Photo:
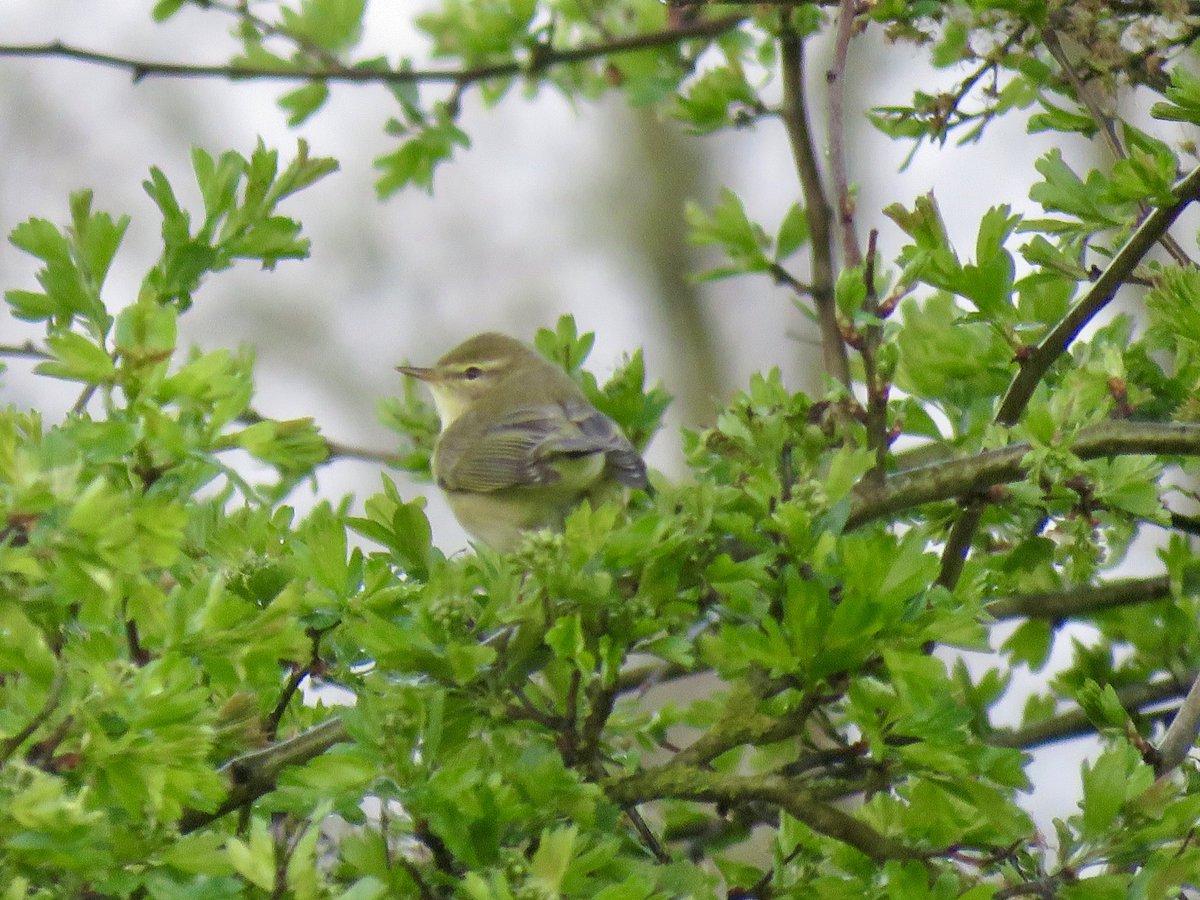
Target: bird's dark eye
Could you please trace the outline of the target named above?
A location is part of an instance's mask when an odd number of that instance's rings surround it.
[[[476,380],[482,376],[483,372],[479,367],[473,366],[466,368],[463,372],[463,377],[467,380]]]

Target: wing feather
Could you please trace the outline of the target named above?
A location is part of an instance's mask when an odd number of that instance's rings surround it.
[[[556,462],[603,454],[609,474],[624,485],[646,486],[645,465],[637,451],[612,420],[582,401],[570,400],[563,403],[540,404],[515,410],[480,430],[469,412],[456,420],[439,441],[436,468],[441,486],[452,491],[490,492],[515,487],[553,484],[560,479]]]

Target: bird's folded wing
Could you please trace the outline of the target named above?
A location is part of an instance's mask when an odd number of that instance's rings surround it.
[[[562,404],[547,404],[516,409],[491,424],[481,432],[475,428],[452,428],[444,434],[438,448],[440,484],[449,490],[486,492],[527,485],[550,485],[561,479],[555,464],[565,460],[603,453],[613,478],[626,485],[643,487],[646,483],[645,465],[638,453],[611,419],[584,403],[569,401]]]

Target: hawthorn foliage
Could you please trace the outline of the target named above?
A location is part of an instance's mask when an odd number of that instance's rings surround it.
[[[637,0],[441,0],[415,19],[429,43],[424,61],[360,55],[365,0],[236,3],[160,0],[150,12],[164,20],[189,4],[232,19],[237,54],[203,71],[56,44],[24,51],[123,66],[134,74],[288,79],[279,105],[294,125],[319,112],[333,82],[387,84],[394,98],[378,191],[426,188],[470,142],[458,119],[463,93],[476,90],[491,104],[552,90],[581,102],[614,91],[702,133],[734,129],[792,143],[797,201],[779,222],[760,222],[735,192],[686,211],[693,240],[714,247],[721,262],[698,278],[774,278],[819,324],[828,390],[816,398],[793,392],[772,369],[753,377],[707,428],[683,435],[688,473],[618,507],[579,508],[559,535],[533,535],[517,553],[446,556],[433,545],[421,498],[403,496],[387,475],[360,517],[333,499],[301,517],[286,504],[290,491],[344,451],[308,421],[257,417],[250,352],[180,348],[175,329],[210,279],[241,261],[290,265],[309,250],[286,199],[337,168],[306,148],[192,153],[197,205],[155,168],[144,184],[162,216],[162,249],[131,298],[103,288],[129,219],[96,209],[89,190],[71,193],[62,223],[33,218],[12,228],[10,242],[39,261],[37,285],[4,285],[9,315],[45,326],[44,339],[3,352],[36,358],[40,375],[78,383],[80,402],[60,421],[9,405],[0,411],[0,887],[6,900],[29,897],[532,897],[1097,898],[1186,896],[1200,885],[1200,771],[1189,754],[1200,730],[1200,600],[1190,488],[1200,454],[1200,285],[1194,232],[1175,221],[1200,194],[1191,129],[1200,123],[1196,4],[1182,0],[749,3]],[[844,67],[866,29],[920,50],[931,67],[962,73],[953,90],[916,94],[908,105],[859,111],[902,146],[985,140],[996,117],[1020,112],[1033,130],[1095,137],[1110,160],[1093,170],[1052,150],[1028,175],[1037,218],[992,208],[971,235],[949,235],[935,196],[899,197],[884,211],[909,241],[892,261],[862,239],[842,143]],[[584,369],[592,341],[567,318],[535,339],[640,446],[653,438],[668,399],[634,352],[604,385]],[[1028,813],[1031,751],[1084,734],[1099,737],[1076,810],[1039,835]],[[394,467],[426,472],[437,422],[411,392],[380,404],[397,437]],[[993,715],[1018,666],[1040,672],[1063,640],[1070,660],[1025,697],[1022,722],[1005,727]],[[1158,575],[1121,580],[1110,573],[1144,533],[1159,535]],[[806,48],[826,38],[834,46],[828,74],[806,66]],[[828,147],[814,142],[813,119],[829,105]],[[232,450],[258,459],[253,477],[231,462]],[[1112,110],[1146,111],[1140,127]],[[1108,314],[1119,290],[1129,312]],[[968,668],[962,649],[990,660]]]

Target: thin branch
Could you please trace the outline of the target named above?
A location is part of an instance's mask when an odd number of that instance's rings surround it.
[[[1200,165],[1174,186],[1175,203],[1155,208],[1133,233],[1087,292],[1071,309],[1055,328],[1023,360],[1000,406],[996,419],[999,424],[1012,425],[1017,422],[1041,380],[1051,366],[1068,347],[1092,318],[1108,304],[1152,247],[1174,222],[1186,206],[1200,198]]]
[[[346,444],[329,439],[324,439],[328,455],[323,462],[328,463],[340,459],[356,459],[369,462],[375,462],[390,466],[398,466],[403,460],[402,455],[392,452],[372,449]]]
[[[37,347],[32,341],[27,341],[19,345],[0,345],[0,356],[23,357],[45,360],[56,358],[44,348]]]
[[[293,665],[292,671],[274,708],[265,723],[264,732],[268,741],[275,740],[280,722],[301,683],[322,665],[320,654],[320,642],[322,637],[332,626],[322,629],[309,628],[307,632],[311,642],[310,658],[303,666]]]
[[[958,115],[960,124],[980,116],[960,112],[959,108],[976,85],[989,71],[993,71],[1013,47],[1021,41],[1029,27],[1028,23],[1020,23],[1016,29],[1008,35],[1003,43],[989,51],[983,58],[983,62],[960,83],[945,105],[945,110],[942,114],[943,130],[938,134],[944,141],[953,116]],[[983,115],[991,116],[986,111]]]
[[[1102,109],[1098,100],[1076,71],[1059,40],[1056,29],[1051,27],[1042,28],[1041,36],[1043,44],[1057,63],[1074,90],[1078,101],[1086,108],[1103,137],[1112,155],[1117,159],[1124,159],[1127,155],[1115,128],[1113,118]]]
[[[129,73],[135,83],[148,77],[213,78],[232,80],[271,80],[297,82],[373,83],[391,85],[410,83],[433,83],[468,84],[480,81],[532,74],[551,66],[587,61],[620,53],[668,45],[692,38],[712,38],[738,27],[747,19],[746,13],[687,23],[678,27],[564,49],[544,48],[537,50],[529,60],[513,60],[459,69],[362,68],[351,66],[326,66],[318,68],[291,68],[229,64],[191,64],[139,59],[87,49],[58,41],[29,45],[0,44],[0,57],[51,57],[67,59],[118,69]]]
[[[1080,77],[1062,45],[1057,32],[1053,27],[1042,28],[1042,41],[1059,66],[1074,90],[1077,98],[1087,110],[1102,135],[1111,155],[1118,160],[1128,159],[1128,154],[1117,132],[1113,117],[1105,112],[1091,87]],[[1181,266],[1192,265],[1191,261],[1184,249],[1165,231],[1158,240],[1170,256]],[[1143,216],[1148,214],[1149,208],[1145,201],[1139,199],[1138,206]]]
[[[947,537],[940,560],[939,571],[935,584],[952,591],[959,580],[978,527],[988,503],[981,499],[975,499],[966,505],[953,524]]]
[[[832,227],[833,215],[822,184],[805,98],[803,41],[790,23],[788,10],[781,12],[780,52],[783,87],[782,115],[804,197],[811,252],[811,292],[819,324],[825,372],[830,377],[847,387],[851,384],[848,355],[838,322],[834,293],[834,269]]]
[[[624,811],[641,838],[643,843],[652,854],[660,865],[668,865],[672,863],[673,859],[661,840],[648,825],[635,806],[630,806]]]
[[[1165,599],[1171,596],[1170,576],[1163,575],[1137,579],[1125,579],[1094,586],[1085,586],[1064,591],[1024,594],[1000,599],[987,604],[987,611],[998,620],[1020,617],[1055,620],[1093,613],[1116,607]]]
[[[1003,448],[915,469],[891,476],[881,484],[863,480],[853,492],[847,528],[854,528],[874,519],[911,510],[925,503],[977,495],[986,488],[1022,478],[1025,471],[1024,458],[1034,448],[1029,443],[1019,443]],[[1130,455],[1165,455],[1200,456],[1200,425],[1188,423],[1105,422],[1081,430],[1070,446],[1070,451],[1083,460]]]
[[[43,704],[36,714],[20,730],[0,744],[0,765],[5,764],[18,749],[48,720],[60,702],[65,681],[64,669],[60,666],[56,669]]]
[[[813,292],[812,286],[801,282],[779,263],[771,262],[768,269],[769,274],[777,285],[789,287],[800,297],[810,297]]]
[[[1155,766],[1156,774],[1160,776],[1169,772],[1181,764],[1196,742],[1197,737],[1200,733],[1200,674],[1198,674],[1182,704],[1179,708],[1158,747],[1158,755]]]
[[[205,826],[234,810],[247,805],[272,790],[279,775],[285,768],[302,764],[321,755],[335,745],[350,740],[341,717],[335,717],[317,725],[305,732],[261,750],[252,751],[231,760],[217,770],[229,778],[230,788],[226,797],[214,811],[186,809],[180,818],[179,831],[185,834]]]
[[[827,74],[829,89],[829,128],[830,170],[836,201],[842,259],[846,267],[856,267],[862,263],[862,255],[855,230],[854,217],[854,201],[850,192],[844,141],[844,106],[845,72],[849,46],[854,33],[856,6],[856,0],[841,0],[836,30],[832,65]]]

